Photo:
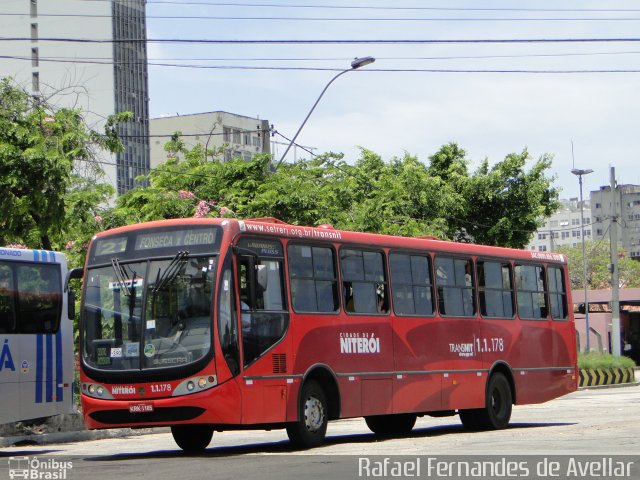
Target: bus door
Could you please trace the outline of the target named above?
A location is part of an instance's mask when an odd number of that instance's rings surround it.
[[[243,410],[243,423],[262,423],[281,422],[286,420],[287,382],[285,376],[288,372],[287,343],[282,341],[288,328],[289,315],[286,303],[282,244],[278,240],[268,239],[241,238],[236,249],[237,283],[239,302],[241,348],[242,352]]]

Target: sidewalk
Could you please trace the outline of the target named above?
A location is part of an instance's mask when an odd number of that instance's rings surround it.
[[[131,436],[137,436],[168,431],[168,428],[157,428],[135,429],[124,428],[100,430],[87,430],[82,422],[82,415],[78,414],[60,415],[37,420],[20,422],[13,424],[0,425],[0,448],[27,445],[40,445],[76,442],[109,438],[121,438]]]

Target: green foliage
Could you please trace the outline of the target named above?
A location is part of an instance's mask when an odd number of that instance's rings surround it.
[[[612,354],[595,352],[584,353],[580,352],[578,355],[578,366],[580,369],[619,368],[631,368],[635,366],[635,362],[628,357],[622,356],[616,358],[611,355]]]
[[[512,154],[489,169],[487,160],[473,175],[469,174],[464,151],[453,143],[444,146],[431,157],[429,166],[409,155],[386,162],[376,153],[363,149],[353,165],[346,164],[341,155],[331,153],[281,166],[273,173],[268,156],[257,156],[250,162],[237,159],[222,163],[208,160],[211,154],[199,146],[187,152],[177,133],[165,148],[175,156],[153,171],[148,177],[149,187],[135,189],[119,197],[112,218],[121,224],[160,219],[195,216],[236,216],[240,218],[274,217],[291,224],[309,225],[332,224],[335,228],[407,236],[434,235],[440,238],[516,247],[523,247],[538,224],[538,219],[557,209],[557,191],[550,186],[552,180],[543,175],[552,163],[549,157],[543,157],[528,171],[524,170],[529,153]],[[177,159],[179,152],[185,159]]]
[[[610,243],[606,241],[586,241],[585,250],[587,261],[587,283],[589,289],[611,289],[611,274],[608,268],[611,262],[610,258]],[[619,284],[620,288],[640,288],[640,263],[628,257],[623,250],[619,250],[618,262]],[[582,248],[581,244],[576,247],[564,246],[558,248],[558,252],[567,255],[572,289],[584,289],[583,276],[583,263]]]
[[[100,148],[115,151],[123,148],[115,132],[115,127],[118,122],[130,119],[130,114],[122,113],[108,119],[104,134],[99,134],[86,127],[80,111],[72,109],[55,109],[43,101],[33,97],[8,79],[2,79],[0,83],[0,209],[4,213],[0,218],[0,243],[22,243],[29,247],[49,249],[61,248],[78,225],[96,205],[91,201],[103,200],[112,194],[103,187],[92,186],[93,191],[77,183],[78,177],[74,175],[74,170],[80,163],[94,173],[100,173],[97,163],[93,162],[95,149]]]

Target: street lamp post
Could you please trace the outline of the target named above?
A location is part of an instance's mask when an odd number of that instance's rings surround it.
[[[592,173],[593,169],[574,169],[570,172],[579,177],[580,197],[581,230],[582,246],[583,268],[584,298],[585,313],[586,335],[586,351],[590,352],[590,341],[589,312],[589,308],[587,296],[588,285],[587,274],[587,263],[585,247],[584,228],[584,212],[582,180],[582,176]]]
[[[375,62],[375,58],[370,56],[365,57],[355,58],[351,63],[351,68],[343,70],[333,77],[326,85],[318,97],[305,118],[290,142],[274,170],[276,170],[281,165],[290,149],[294,144],[299,134],[319,102],[329,87],[337,78],[346,73]]]

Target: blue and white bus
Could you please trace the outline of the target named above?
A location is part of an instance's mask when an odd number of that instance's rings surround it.
[[[65,256],[61,253],[46,251],[9,248],[0,248],[0,404],[0,424],[73,412],[73,324],[73,299],[71,293],[64,292],[68,272]]]

